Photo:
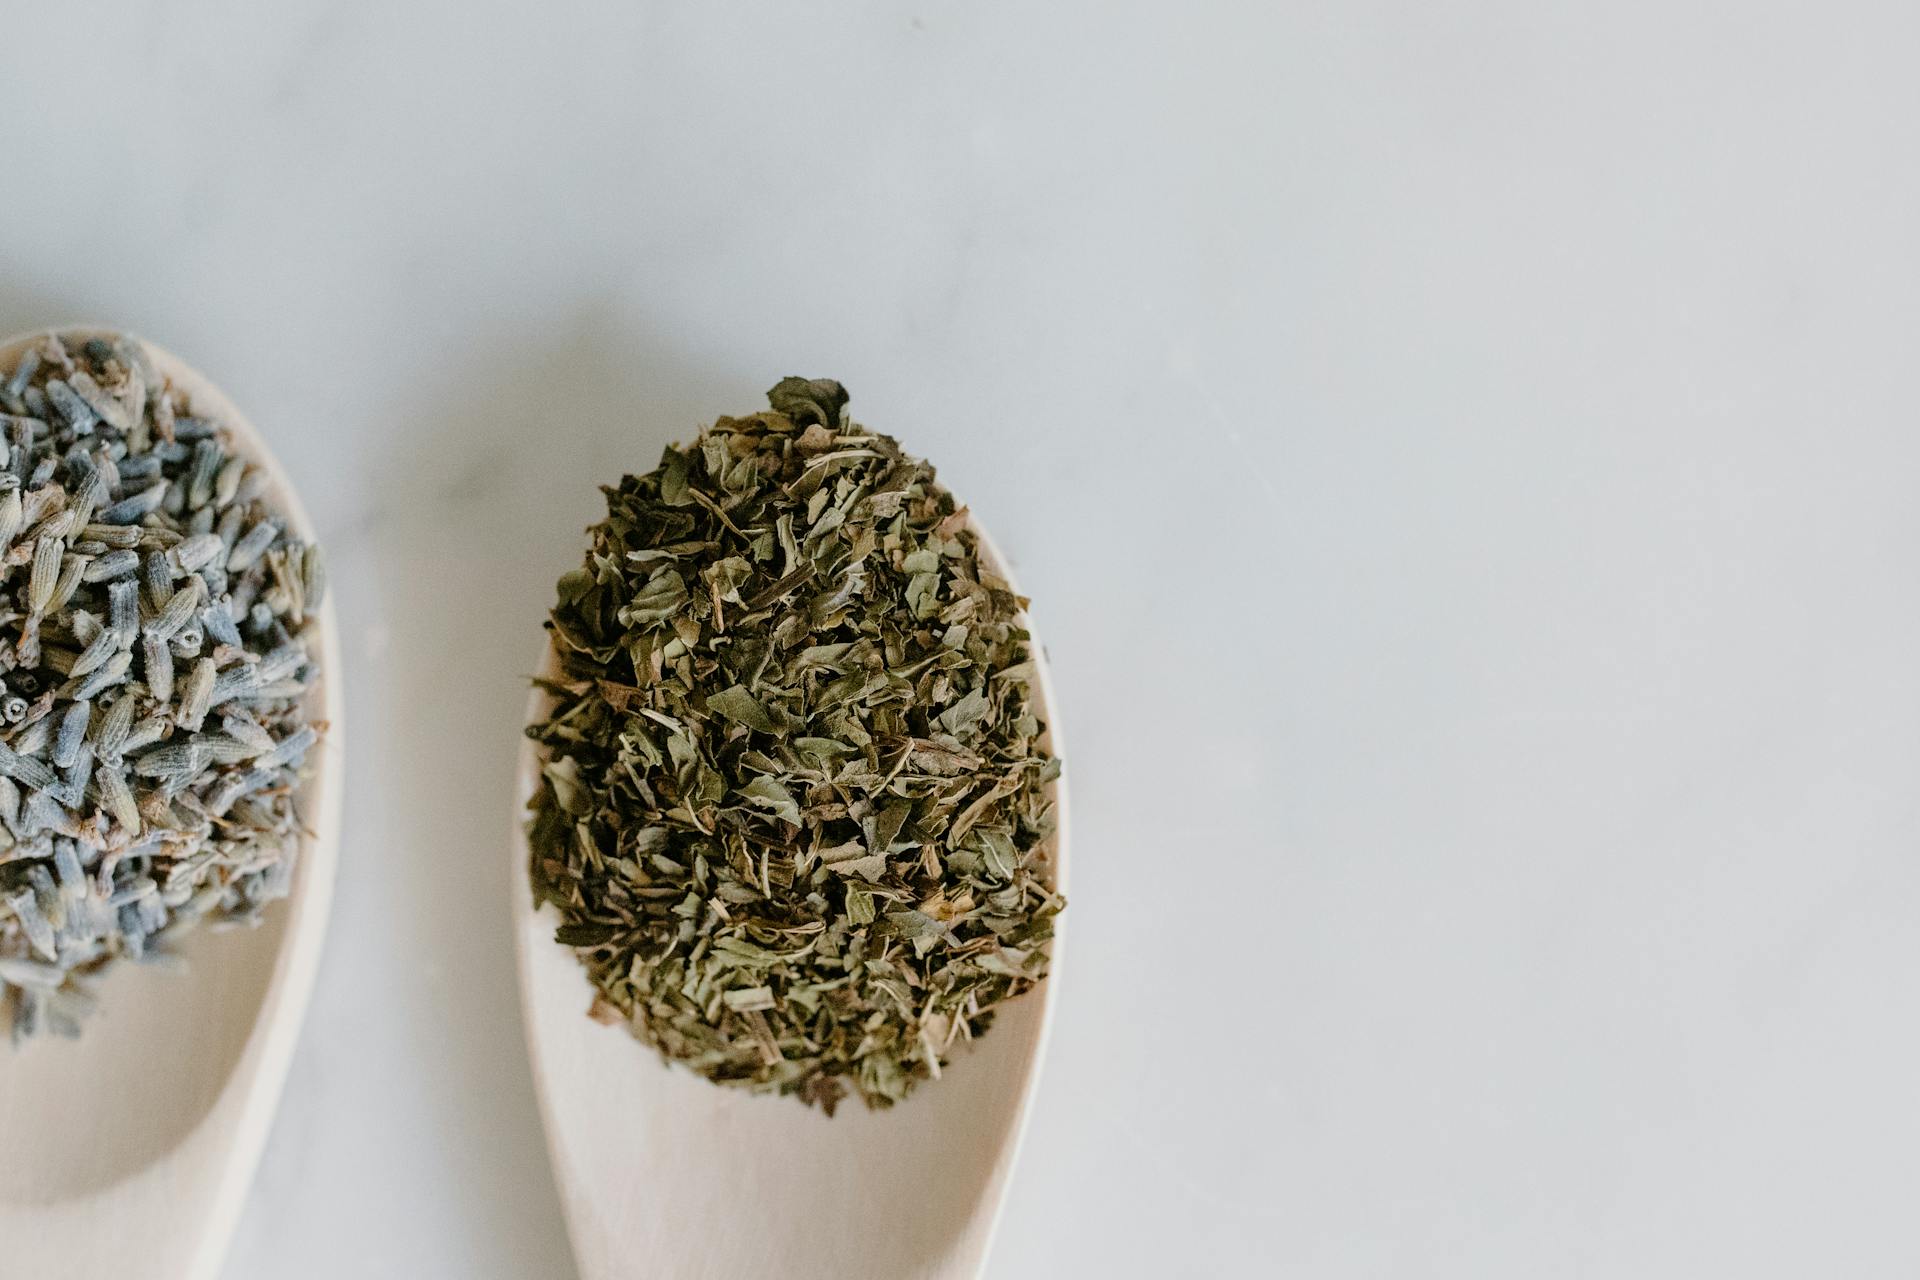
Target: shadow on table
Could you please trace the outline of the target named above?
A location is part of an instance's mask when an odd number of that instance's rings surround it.
[[[483,1199],[468,1219],[495,1239],[464,1242],[471,1255],[520,1259],[543,1275],[568,1249],[539,1124],[520,1020],[510,929],[508,843],[519,728],[557,577],[582,557],[585,527],[605,514],[598,486],[655,466],[665,443],[691,436],[717,406],[753,402],[758,386],[694,368],[668,345],[613,319],[584,313],[571,327],[459,360],[458,390],[424,405],[397,406],[390,453],[381,462],[373,540],[382,592],[393,706],[385,750],[418,790],[393,795],[389,875],[417,938],[414,953],[438,957],[449,994],[421,1072],[444,1085],[449,1128],[470,1160],[485,1164],[474,1181]]]

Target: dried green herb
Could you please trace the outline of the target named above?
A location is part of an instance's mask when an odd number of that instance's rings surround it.
[[[558,942],[576,949],[598,991],[593,1011],[717,1082],[796,1095],[829,1111],[851,1088],[870,1106],[887,1107],[939,1072],[956,1043],[986,1031],[995,1008],[1045,977],[1053,918],[1065,904],[1049,884],[1053,783],[1060,766],[1042,744],[1022,600],[985,564],[967,515],[926,464],[845,419],[846,393],[837,382],[788,378],[769,392],[770,411],[714,422],[690,448],[668,448],[657,470],[612,487],[583,565],[562,577],[549,629],[560,672],[541,684],[554,698],[548,717],[528,730],[547,754],[529,825],[535,895],[559,909]]]

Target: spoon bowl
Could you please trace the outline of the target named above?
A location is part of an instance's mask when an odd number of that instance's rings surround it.
[[[331,898],[340,822],[341,724],[336,620],[329,600],[308,638],[321,673],[310,695],[309,715],[328,723],[301,800],[307,830],[287,900],[268,907],[258,929],[198,928],[183,939],[184,974],[123,961],[109,967],[94,984],[100,1003],[76,1041],[41,1036],[14,1049],[0,1045],[0,1237],[6,1241],[7,1274],[63,1280],[134,1274],[155,1280],[205,1280],[217,1273],[272,1118],[313,982]],[[196,410],[228,428],[234,448],[269,476],[268,500],[285,518],[289,532],[310,542],[313,527],[289,482],[258,433],[218,388],[170,353],[141,341],[154,367]],[[8,367],[48,330],[0,341],[0,367]],[[63,337],[121,336],[95,325],[54,329]]]
[[[526,1034],[555,1174],[582,1280],[658,1277],[949,1280],[978,1275],[991,1243],[1040,1073],[1062,951],[1056,923],[1049,980],[997,1009],[990,1031],[898,1106],[872,1112],[850,1098],[832,1118],[795,1100],[718,1086],[665,1061],[622,1028],[600,1025],[586,1016],[593,990],[574,954],[553,940],[559,917],[551,907],[534,909],[523,815],[540,777],[541,753],[531,738],[522,746],[511,852],[512,899]],[[1032,642],[1037,712],[1048,726],[1048,749],[1060,753],[1052,689],[1038,638]],[[1051,858],[1055,884],[1067,887],[1066,786],[1057,780],[1052,790],[1057,822]],[[978,525],[983,563],[1005,578],[1004,562]],[[528,723],[544,718],[550,699],[537,688],[528,705]],[[558,671],[550,647],[540,663],[544,674]]]

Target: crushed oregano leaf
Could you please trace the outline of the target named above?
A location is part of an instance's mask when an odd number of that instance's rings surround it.
[[[834,381],[786,378],[769,393],[770,410],[715,422],[688,448],[667,448],[657,469],[604,490],[608,506],[582,565],[563,576],[548,625],[555,671],[537,682],[553,699],[546,717],[528,729],[545,754],[529,826],[533,891],[562,917],[556,941],[575,949],[597,990],[592,1011],[715,1082],[794,1095],[829,1112],[851,1090],[871,1107],[888,1107],[940,1072],[958,1044],[986,1032],[996,1008],[1045,978],[1054,918],[1065,902],[1053,889],[1050,858],[1057,760],[1046,749],[1021,598],[987,564],[968,516],[925,463],[846,419],[847,392]]]

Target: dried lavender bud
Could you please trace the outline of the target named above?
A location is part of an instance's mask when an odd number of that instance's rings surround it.
[[[216,526],[215,531],[223,545],[229,552],[236,543],[240,535],[240,531],[245,519],[245,512],[237,506],[228,508],[221,516]],[[238,566],[227,566],[237,571]]]
[[[83,676],[100,667],[120,648],[125,637],[116,630],[99,628],[97,633],[69,670],[70,675]],[[76,627],[76,637],[80,633]]]
[[[137,546],[141,539],[142,531],[138,526],[122,525],[112,525],[95,522],[85,526],[80,533],[84,539],[112,549],[129,549]]]
[[[138,832],[141,825],[135,798],[129,786],[123,770],[117,767],[109,767],[96,770],[95,783],[104,810],[128,833]]]
[[[225,545],[219,536],[207,533],[190,536],[174,547],[171,552],[176,566],[181,573],[192,573],[213,563],[225,550]]]
[[[327,582],[327,571],[324,557],[319,546],[310,544],[306,547],[302,561],[302,579],[306,609],[317,610],[324,601]]]
[[[60,721],[53,753],[53,761],[56,766],[64,769],[74,764],[84,740],[91,716],[91,705],[83,701],[76,701],[68,706]]]
[[[165,639],[149,633],[143,639],[142,647],[143,659],[143,670],[149,694],[155,701],[163,705],[172,702],[174,683],[174,671],[171,651]]]
[[[156,713],[144,717],[131,726],[122,749],[128,752],[137,751],[155,742],[165,739],[175,726],[175,719],[166,713]]]
[[[195,446],[187,483],[187,507],[196,509],[205,505],[211,497],[217,473],[223,462],[223,454],[218,443],[210,437],[199,441]]]
[[[97,416],[79,395],[65,382],[58,379],[50,379],[45,385],[44,389],[50,402],[67,424],[73,435],[85,435],[91,432]]]
[[[101,759],[110,762],[116,762],[120,759],[132,726],[133,716],[138,700],[133,696],[121,696],[113,701],[106,713],[95,736],[96,751]]]
[[[211,699],[216,677],[216,665],[211,658],[202,658],[196,661],[187,679],[178,714],[178,722],[181,728],[191,732],[199,730],[211,705]]]
[[[247,924],[288,887],[303,831],[296,808],[301,762],[321,733],[304,713],[314,669],[302,642],[303,616],[278,616],[265,634],[242,632],[227,605],[229,547],[240,545],[251,600],[262,596],[265,564],[284,526],[254,468],[236,453],[224,426],[190,412],[134,339],[47,337],[32,344],[0,378],[0,1015],[10,1017],[15,1039],[47,1029],[76,1031],[87,1006],[86,983],[118,957],[138,957],[204,918]],[[225,699],[248,713],[229,715],[216,732],[201,731],[223,677],[220,663],[231,667]],[[207,627],[221,629],[220,655],[199,657]],[[274,584],[300,571],[290,560]]]
[[[102,420],[115,431],[125,432],[131,424],[124,409],[117,400],[105,393],[91,375],[83,369],[77,369],[69,376],[68,384],[98,419]]]
[[[146,634],[165,640],[170,638],[191,620],[198,608],[205,589],[202,578],[196,576],[190,579],[187,586],[170,594],[164,605],[144,626]]]
[[[71,528],[78,529],[84,528],[93,518],[93,514],[100,502],[109,496],[109,485],[103,474],[97,468],[78,487],[72,509]]]
[[[108,615],[111,628],[130,640],[139,630],[138,584],[125,578],[108,583]]]
[[[0,499],[0,555],[10,547],[13,538],[21,526],[22,516],[22,502],[18,486],[8,489]]]
[[[140,568],[140,556],[135,550],[114,550],[99,558],[85,569],[84,580],[90,583],[99,583],[130,575]]]
[[[270,518],[254,524],[234,545],[228,556],[226,568],[231,572],[238,572],[253,564],[278,536],[280,531],[279,522]]]
[[[156,550],[148,553],[142,565],[143,586],[150,609],[157,612],[164,608],[174,593],[174,576],[165,552]]]
[[[239,490],[242,478],[247,473],[247,463],[243,458],[236,457],[228,459],[219,472],[214,483],[213,503],[218,507],[225,507],[233,503]]]
[[[132,525],[159,508],[168,488],[167,482],[161,481],[119,500],[99,513],[97,518],[101,524],[116,525]]]
[[[118,684],[126,679],[130,671],[133,658],[131,653],[123,651],[112,656],[97,670],[82,678],[74,678],[59,687],[58,696],[78,700],[90,699],[103,690]]]
[[[31,615],[40,615],[51,601],[57,584],[64,546],[58,537],[41,537],[36,544],[26,596],[27,609]]]
[[[63,610],[73,598],[82,582],[84,575],[93,562],[87,557],[71,554],[63,556],[60,573],[47,609],[56,612]]]

